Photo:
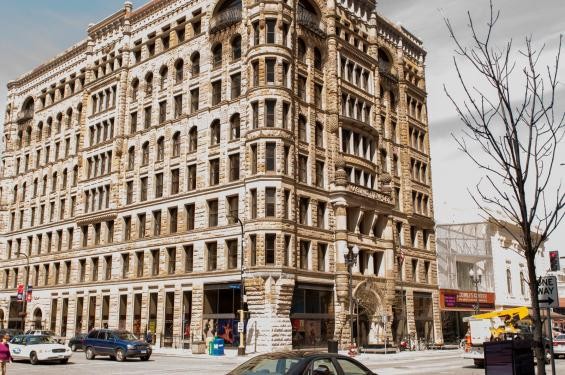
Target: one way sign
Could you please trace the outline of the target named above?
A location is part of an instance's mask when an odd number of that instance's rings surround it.
[[[539,308],[552,308],[559,307],[559,301],[557,289],[557,280],[556,276],[547,276],[538,278],[538,292]]]

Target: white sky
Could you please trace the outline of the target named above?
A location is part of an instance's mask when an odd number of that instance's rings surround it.
[[[451,19],[459,35],[463,36],[466,28],[466,11],[470,6],[478,24],[485,24],[488,13],[488,0],[379,0],[377,6],[379,11],[389,19],[401,24],[422,40],[427,51],[426,68],[432,161],[435,214],[437,223],[465,222],[479,219],[478,212],[466,189],[474,187],[481,177],[480,171],[459,151],[450,133],[456,133],[462,128],[452,105],[442,90],[444,83],[456,96],[459,92],[452,61],[453,47],[442,19],[442,13]],[[88,24],[104,18],[123,6],[123,0],[27,0],[23,1],[3,1],[3,11],[0,15],[0,52],[0,118],[2,119],[5,106],[7,82],[47,60],[85,37]],[[501,47],[507,39],[513,38],[515,48],[521,48],[525,37],[531,35],[536,45],[547,44],[541,59],[544,65],[552,63],[560,31],[564,32],[565,0],[497,0],[495,4],[502,12],[498,29],[493,41]],[[565,224],[562,225],[549,241],[549,249],[558,249],[565,241]],[[561,85],[558,99],[562,101],[561,110],[565,109],[565,86]],[[134,8],[144,4],[146,0],[134,0]],[[565,167],[559,167],[557,174],[565,175]],[[560,253],[565,256],[565,249]]]

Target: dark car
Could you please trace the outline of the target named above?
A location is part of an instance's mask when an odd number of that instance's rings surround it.
[[[247,361],[230,372],[226,375],[331,375],[377,375],[359,362],[349,357],[343,355],[320,352],[294,351],[288,351],[286,352],[277,352],[257,356]]]
[[[90,360],[94,359],[96,355],[107,356],[121,362],[129,358],[139,358],[144,361],[149,360],[152,352],[151,346],[145,342],[140,340],[130,332],[123,330],[100,329],[91,331],[83,342],[86,358]]]
[[[69,341],[68,345],[71,349],[74,352],[78,350],[83,350],[84,348],[84,342],[87,336],[86,334],[78,334],[73,337]]]

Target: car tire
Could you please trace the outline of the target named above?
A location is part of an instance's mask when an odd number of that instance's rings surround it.
[[[33,365],[37,365],[39,362],[36,352],[31,352],[30,355],[30,363]]]
[[[77,350],[77,348],[76,344],[72,344],[71,347],[72,352],[76,352]]]
[[[480,359],[475,359],[474,362],[475,367],[478,368],[483,368],[484,366],[484,360]]]
[[[95,358],[95,354],[93,349],[91,347],[87,347],[85,351],[85,356],[87,360],[93,360]]]
[[[67,358],[60,360],[60,364],[67,364],[69,360],[70,359]]]
[[[126,356],[125,352],[121,349],[117,349],[115,352],[115,355],[116,361],[121,362],[125,361],[126,360]]]
[[[144,356],[140,357],[141,361],[148,361],[150,358],[150,356]]]

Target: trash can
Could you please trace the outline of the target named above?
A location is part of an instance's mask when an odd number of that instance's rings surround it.
[[[328,346],[328,353],[338,353],[338,341],[336,340],[328,340],[327,344]]]
[[[210,355],[215,356],[220,356],[224,355],[224,339],[217,337],[215,337],[210,346]]]

